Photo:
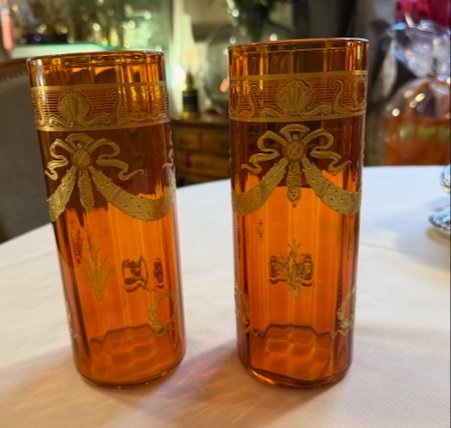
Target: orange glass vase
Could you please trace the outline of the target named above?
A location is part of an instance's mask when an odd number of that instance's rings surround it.
[[[229,70],[230,88],[229,111],[232,146],[232,187],[234,218],[235,271],[236,281],[235,289],[239,356],[245,367],[259,379],[274,384],[295,387],[308,387],[335,382],[344,376],[351,363],[352,353],[361,185],[361,177],[367,82],[367,41],[358,39],[311,39],[249,44],[229,48]]]
[[[83,377],[99,385],[121,387],[143,384],[159,379],[171,372],[183,358],[185,347],[176,219],[174,163],[168,114],[168,99],[164,71],[164,58],[162,53],[129,51],[86,54],[75,54],[34,58],[28,61],[32,95],[46,178],[50,217],[53,222],[64,286],[75,365]]]

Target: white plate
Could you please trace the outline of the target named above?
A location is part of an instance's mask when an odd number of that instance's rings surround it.
[[[450,206],[430,215],[429,218],[430,223],[432,224],[437,231],[449,238],[451,237],[450,216]]]

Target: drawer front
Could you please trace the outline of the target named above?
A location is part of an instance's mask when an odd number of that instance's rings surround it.
[[[218,180],[219,178],[215,177],[211,177],[192,173],[181,170],[177,170],[177,177],[178,185],[185,185],[190,184],[201,183]]]
[[[191,128],[178,128],[173,131],[173,137],[174,143],[176,150],[201,150],[201,137],[199,132],[194,130]]]
[[[196,174],[214,177],[223,178],[229,177],[230,168],[228,159],[201,153],[190,153],[186,163],[181,158],[177,162],[177,166],[180,171],[185,171]]]
[[[213,153],[221,155],[228,157],[230,152],[230,138],[228,130],[209,130],[203,132],[201,136],[201,143],[203,151],[209,153]]]

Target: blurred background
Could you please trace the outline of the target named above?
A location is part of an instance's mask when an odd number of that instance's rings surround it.
[[[227,123],[227,45],[267,40],[313,37],[366,37],[370,42],[368,113],[365,163],[371,165],[390,163],[449,163],[449,46],[450,0],[0,0],[1,32],[0,60],[63,52],[120,49],[146,49],[163,51],[166,55],[167,73],[171,102],[171,115],[176,120],[197,120],[201,130],[206,122]]]

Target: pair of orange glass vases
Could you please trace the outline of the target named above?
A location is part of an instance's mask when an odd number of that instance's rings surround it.
[[[229,103],[232,201],[234,217],[235,287],[238,352],[243,365],[258,378],[276,385],[307,387],[335,382],[344,376],[351,362],[352,347],[367,70],[367,41],[359,39],[304,39],[242,45],[229,47]],[[123,51],[41,57],[28,60],[31,89],[47,187],[49,211],[57,242],[75,364],[82,377],[101,386],[126,387],[150,383],[172,373],[184,356],[185,344],[175,205],[176,187],[163,53]]]

